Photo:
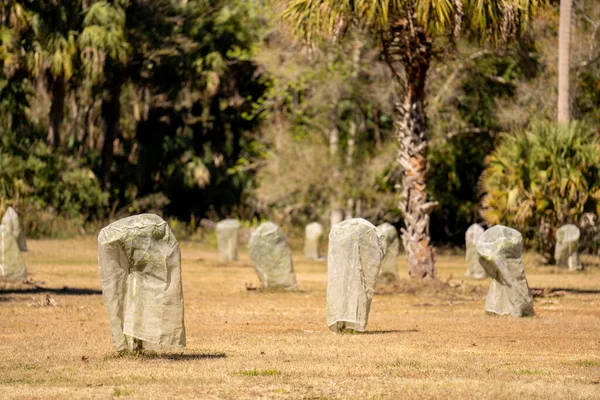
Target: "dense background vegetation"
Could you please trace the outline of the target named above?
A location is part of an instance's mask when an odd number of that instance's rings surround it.
[[[202,217],[216,220],[230,215],[246,220],[268,218],[291,227],[312,220],[328,222],[332,207],[341,209],[346,216],[360,216],[377,223],[387,220],[401,227],[403,218],[397,207],[401,171],[398,167],[392,114],[395,97],[390,75],[372,39],[355,32],[338,42],[307,46],[292,38],[279,18],[281,3],[235,0],[0,1],[0,210],[9,205],[17,206],[31,235],[71,235],[126,214],[151,211],[185,222],[194,231]],[[561,130],[552,125],[556,112],[556,74],[558,42],[558,3],[544,8],[525,36],[517,44],[491,49],[457,41],[433,60],[428,79],[428,117],[432,140],[428,158],[428,193],[440,203],[431,215],[431,234],[435,244],[462,245],[466,228],[474,222],[504,223],[534,232],[549,223],[573,222],[597,227],[598,161],[591,148],[597,148],[600,120],[600,7],[594,1],[576,1],[572,61],[572,114],[581,123]],[[571,151],[557,167],[546,158],[567,142]],[[543,174],[545,189],[520,184],[537,180]],[[544,252],[544,237],[526,234]],[[568,210],[556,217],[566,195]],[[526,172],[516,166],[524,161],[532,166]],[[528,213],[510,208],[513,204],[529,208]],[[493,179],[481,181],[484,168]],[[497,169],[503,161],[511,172]],[[563,177],[572,178],[565,187]]]

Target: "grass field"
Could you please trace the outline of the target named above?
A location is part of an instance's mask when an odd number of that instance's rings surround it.
[[[184,352],[149,356],[117,357],[112,345],[97,272],[95,238],[58,241],[29,241],[30,252],[25,256],[31,278],[50,290],[29,290],[7,286],[0,294],[0,398],[29,399],[65,399],[121,397],[151,399],[206,398],[291,398],[314,399],[343,398],[371,399],[390,398],[561,398],[600,399],[600,268],[593,267],[580,274],[537,265],[536,256],[526,257],[526,271],[531,288],[563,289],[535,299],[536,317],[519,319],[486,315],[482,307],[489,282],[464,279],[463,256],[438,256],[439,277],[449,284],[427,289],[406,280],[395,286],[380,286],[372,304],[367,334],[331,334],[325,323],[326,263],[306,263],[299,252],[293,254],[300,291],[293,293],[268,293],[246,290],[246,283],[259,284],[245,251],[240,253],[240,262],[220,263],[215,249],[190,242],[182,243],[185,319],[188,347]],[[407,276],[404,258],[398,258],[402,276]]]

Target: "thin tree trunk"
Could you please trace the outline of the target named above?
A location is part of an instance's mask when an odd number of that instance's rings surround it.
[[[431,54],[427,52],[406,66],[407,77],[403,102],[396,104],[397,117],[396,121],[397,129],[397,137],[400,143],[400,149],[397,160],[403,169],[403,186],[402,201],[400,205],[404,215],[405,227],[402,231],[402,239],[408,260],[409,273],[412,278],[436,278],[434,252],[430,242],[430,235],[429,231],[430,219],[429,215],[436,202],[427,202],[426,185],[426,169],[427,161],[426,156],[428,141],[426,116],[424,107],[425,87],[425,81]]]
[[[62,75],[51,78],[50,84],[51,88],[51,97],[50,120],[47,139],[48,143],[52,145],[55,149],[61,147],[61,131],[64,118],[64,109],[66,88],[66,84]]]
[[[354,155],[356,139],[357,126],[353,116],[349,124],[346,160],[347,176],[351,181],[354,177]],[[352,72],[351,76],[355,79],[357,78],[360,68],[360,56],[363,45],[360,40],[354,40],[352,47]],[[345,219],[352,219],[354,216],[355,199],[350,196],[346,201]]]
[[[380,121],[379,110],[375,107],[373,108],[374,136],[376,147],[377,150],[381,150],[383,146],[382,145],[382,140],[381,136],[380,125],[379,127]]]
[[[363,217],[362,208],[363,202],[361,198],[359,198],[356,200],[355,211],[355,217],[357,218],[361,218]]]
[[[570,84],[569,80],[570,64],[570,47],[572,19],[572,6],[573,0],[560,0],[560,7],[559,35],[558,64],[558,104],[557,121],[563,123],[568,123],[570,119],[570,103],[569,88]]]
[[[352,176],[353,170],[354,152],[355,148],[356,136],[356,125],[355,121],[351,120],[349,125],[348,138],[347,150],[346,159],[346,166],[349,172]],[[350,197],[347,199],[346,206],[345,219],[350,219],[354,217],[354,205],[355,203],[354,198]]]
[[[102,185],[105,190],[110,187],[111,171],[114,153],[114,141],[117,137],[119,127],[120,113],[120,98],[122,82],[120,78],[116,77],[108,85],[101,107],[101,113],[104,120],[105,130],[104,139],[102,145]]]
[[[339,181],[340,177],[338,154],[339,132],[335,124],[335,117],[332,122],[332,127],[330,130],[329,138],[330,154],[331,159],[334,166],[333,177],[334,183]],[[339,198],[340,197],[339,190],[339,186],[334,184],[332,190],[333,188],[330,198],[330,223],[331,227],[343,221],[344,217],[341,202]]]

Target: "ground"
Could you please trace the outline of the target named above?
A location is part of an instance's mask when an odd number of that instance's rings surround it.
[[[23,291],[22,287],[5,286],[0,293],[0,397],[20,399],[139,398],[300,398],[304,399],[353,398],[361,399],[424,398],[562,398],[600,398],[600,267],[593,267],[580,274],[541,266],[533,254],[526,257],[527,277],[532,288],[561,289],[535,299],[536,316],[524,319],[486,315],[482,306],[489,281],[465,280],[463,255],[438,255],[439,276],[449,284],[427,289],[406,281],[395,287],[381,285],[373,301],[367,333],[336,335],[328,330],[325,321],[326,263],[305,262],[300,252],[293,253],[300,291],[293,293],[268,293],[246,289],[246,284],[259,284],[244,250],[238,262],[220,263],[213,247],[192,242],[182,242],[183,281],[188,348],[182,354],[120,357],[114,353],[97,273],[95,237],[72,240],[29,240],[30,251],[25,256],[31,278],[50,290]],[[399,258],[401,276],[408,276],[405,260]]]

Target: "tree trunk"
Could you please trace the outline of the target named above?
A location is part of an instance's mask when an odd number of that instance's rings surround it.
[[[382,150],[383,146],[382,145],[382,141],[380,128],[379,124],[380,124],[379,110],[375,107],[374,107],[373,111],[374,133],[374,137],[377,151],[378,150]]]
[[[50,121],[47,138],[48,143],[55,148],[59,148],[61,145],[61,130],[64,117],[64,107],[66,91],[66,84],[62,74],[57,77],[52,77],[50,80],[51,100],[50,117]]]
[[[104,190],[110,189],[111,171],[114,153],[114,141],[117,137],[119,127],[120,113],[120,98],[122,82],[120,78],[115,77],[107,86],[101,108],[101,113],[104,120],[105,128],[104,138],[102,144],[102,186]]]
[[[344,217],[339,192],[339,186],[334,183],[339,181],[341,174],[339,168],[338,152],[339,136],[339,132],[335,124],[335,117],[329,135],[330,156],[334,166],[333,177],[334,184],[332,188],[332,192],[330,196],[330,223],[331,227],[343,221]]]
[[[558,105],[557,120],[561,123],[568,123],[570,119],[569,83],[570,59],[570,48],[572,17],[572,6],[573,0],[560,0],[560,7],[559,35],[558,64]]]
[[[396,104],[397,116],[396,120],[397,130],[397,137],[400,143],[400,149],[398,155],[398,161],[403,170],[403,187],[402,200],[400,206],[404,215],[405,227],[402,231],[402,238],[408,261],[409,275],[414,278],[435,278],[434,252],[430,242],[430,235],[429,231],[430,219],[429,215],[436,202],[427,202],[426,185],[426,169],[427,161],[426,156],[428,141],[426,116],[424,107],[425,87],[425,81],[431,55],[428,51],[418,57],[418,62],[414,59],[405,65],[407,77],[404,86],[405,90],[403,102]]]
[[[349,125],[348,138],[346,160],[346,166],[348,171],[350,180],[354,179],[354,173],[353,169],[354,165],[354,156],[356,137],[356,125],[355,121],[351,120]],[[354,207],[355,201],[351,194],[346,203],[345,220],[354,218]],[[351,180],[349,183],[352,184]]]

